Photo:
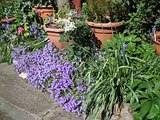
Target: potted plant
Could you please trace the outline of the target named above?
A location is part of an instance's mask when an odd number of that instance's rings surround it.
[[[100,0],[102,1],[96,0],[88,0],[87,3],[83,3],[82,10],[82,12],[87,21],[86,23],[90,26],[92,30],[95,35],[95,36],[102,46],[103,45],[104,45],[105,40],[110,39],[112,39],[113,33],[115,33],[116,28],[122,25],[122,22],[112,22],[110,16],[110,6],[112,1],[110,0]]]
[[[50,42],[52,42],[58,49],[62,49],[72,41],[70,40],[68,40],[64,42],[60,41],[60,35],[69,31],[73,31],[75,27],[75,23],[74,23],[72,18],[73,12],[71,11],[66,7],[62,8],[64,9],[59,10],[57,14],[53,17],[49,17],[48,20],[45,21],[44,30],[47,32]]]
[[[154,46],[156,50],[156,55],[160,56],[160,18],[158,18],[155,23],[155,25],[152,29],[153,35]]]
[[[32,11],[38,14],[40,18],[41,17],[43,20],[49,16],[50,16],[54,13],[54,9],[56,9],[56,5],[55,0],[31,0],[31,1],[33,5]]]

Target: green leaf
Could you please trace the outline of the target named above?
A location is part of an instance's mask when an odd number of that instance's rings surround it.
[[[139,94],[139,98],[143,99],[141,98],[145,99],[143,98],[147,99],[151,99],[150,98],[149,94],[140,90],[137,90],[137,91]]]
[[[142,89],[146,88],[147,89],[151,87],[150,83],[145,81],[143,81],[139,86],[140,89]]]
[[[140,117],[140,113],[136,112],[134,114],[134,120],[143,120],[141,116]]]
[[[146,116],[149,111],[150,111],[152,103],[151,101],[145,101],[144,103],[143,101],[142,107],[141,105],[140,112],[139,113],[142,118]]]
[[[139,85],[141,82],[142,84],[142,81],[138,79],[137,79],[135,80],[134,80],[133,84],[131,86],[132,90],[133,89]]]
[[[138,103],[136,102],[132,104],[131,107],[133,111],[134,111],[140,108],[142,106]]]
[[[158,98],[160,98],[160,91],[159,91],[156,89],[152,90],[153,94],[154,93]]]
[[[148,115],[147,116],[148,119],[152,119],[159,115],[160,113],[160,112],[157,108],[155,104],[152,104],[151,108]]]

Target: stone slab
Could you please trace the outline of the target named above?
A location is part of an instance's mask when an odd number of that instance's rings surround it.
[[[31,114],[26,112],[26,111],[20,109],[8,103],[4,100],[0,98],[0,120],[36,120],[37,118],[36,116],[32,116]]]
[[[20,78],[14,70],[12,65],[2,64],[0,64],[0,120],[48,120],[83,120],[83,118],[78,116],[75,114],[68,112],[66,112],[63,108],[59,106],[59,104],[50,99],[49,95],[46,93],[41,92],[41,91],[30,86],[24,79]]]
[[[48,109],[53,105],[53,101],[45,94],[41,92],[41,91],[34,88],[33,88],[27,84],[25,80],[20,78],[14,71],[12,66],[9,66],[5,64],[0,64],[0,96],[12,104],[32,113],[37,114],[44,111]]]

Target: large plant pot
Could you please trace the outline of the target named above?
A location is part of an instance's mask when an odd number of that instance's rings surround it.
[[[39,15],[43,20],[49,16],[51,16],[53,14],[54,10],[52,6],[43,6],[39,7],[38,8],[36,7],[32,8],[32,12],[33,11],[39,14]]]
[[[160,31],[158,31],[158,33],[157,31],[155,35],[156,37],[156,41],[154,38],[153,36],[154,46],[156,50],[156,55],[160,56]]]
[[[78,15],[81,15],[81,0],[73,0],[73,3],[75,7],[76,11]]]
[[[46,32],[47,30],[48,37],[51,43],[52,42],[58,49],[62,49],[66,46],[69,45],[70,42],[60,42],[60,34],[61,34],[65,31],[62,29],[58,29],[48,28],[48,25],[44,25],[44,28]]]
[[[100,43],[100,45],[101,45],[103,46],[105,42],[105,40],[112,40],[113,35],[116,31],[115,30],[117,29],[114,29],[122,25],[122,22],[118,22],[104,23],[96,23],[87,21],[86,23],[90,26],[95,36]]]

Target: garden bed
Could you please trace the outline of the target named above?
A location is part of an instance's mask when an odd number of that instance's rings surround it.
[[[125,105],[127,105],[132,117],[136,119],[159,119],[160,115],[159,109],[160,109],[159,99],[160,91],[159,87],[160,69],[160,58],[155,53],[155,49],[153,45],[153,38],[156,34],[159,19],[152,18],[152,23],[148,22],[148,15],[135,10],[144,10],[146,4],[153,4],[149,2],[137,2],[133,12],[126,2],[122,4],[125,9],[118,8],[120,3],[109,3],[103,0],[95,5],[92,0],[88,0],[93,4],[83,3],[82,11],[82,15],[75,13],[79,10],[73,11],[66,7],[62,8],[53,16],[49,16],[46,20],[40,19],[39,15],[36,11],[32,12],[32,2],[28,2],[18,3],[21,5],[16,9],[20,9],[24,13],[13,11],[16,15],[16,20],[9,26],[0,25],[1,30],[0,33],[0,61],[14,64],[16,70],[20,77],[24,78],[30,85],[44,92],[45,91],[49,92],[51,98],[59,103],[67,111],[75,112],[80,115],[85,114],[87,119],[88,118],[92,119],[101,116],[110,119],[120,114]],[[118,23],[119,29],[112,35],[112,40],[104,39],[102,47],[100,46],[98,38],[90,27],[96,24],[102,27],[102,23],[111,26],[110,30],[113,30],[112,21],[124,21],[123,27],[121,22]],[[156,17],[158,11],[154,9],[152,12]],[[74,42],[72,42],[66,46],[59,43],[67,43],[74,40]],[[92,21],[90,25],[86,24],[86,21]],[[54,37],[52,40],[50,36],[52,31]],[[50,26],[54,21],[57,26]],[[120,11],[121,15],[114,13]],[[56,38],[58,38],[58,46],[56,43]],[[149,30],[151,42],[149,42]],[[104,9],[98,9],[103,7],[107,4]],[[153,24],[157,25],[152,29]],[[160,6],[160,2],[155,4]],[[90,8],[92,5],[93,9]],[[105,9],[108,11],[103,11]]]

